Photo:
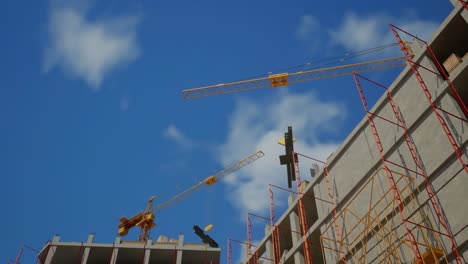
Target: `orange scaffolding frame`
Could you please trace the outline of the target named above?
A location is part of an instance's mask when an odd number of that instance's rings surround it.
[[[419,156],[416,151],[416,147],[413,142],[406,126],[395,102],[388,88],[359,74],[353,74],[355,82],[368,118],[371,114],[374,117],[379,118],[396,125],[403,130],[403,135],[411,155],[419,172],[418,175],[423,177],[424,186],[432,206],[432,208],[437,217],[438,223],[442,226],[444,231],[443,235],[450,239],[453,253],[458,264],[463,262],[458,252],[456,244],[453,236],[445,217],[444,217],[433,188],[429,181],[426,173]],[[359,79],[362,79],[372,84],[385,90],[388,101],[397,120],[397,122],[393,122],[374,113],[369,112],[367,109],[367,103],[361,83]],[[374,135],[377,143],[378,139],[378,132],[375,129]],[[379,152],[381,152],[381,145],[379,148]],[[460,155],[458,160],[462,161]],[[389,161],[385,159],[384,163]],[[404,220],[406,222],[412,222]],[[381,155],[383,160],[383,156]]]
[[[415,178],[410,175],[391,170],[382,166],[376,170],[345,206],[339,212],[337,216],[323,229],[321,237],[322,247],[324,251],[324,264],[326,260],[325,250],[333,251],[332,255],[338,251],[329,243],[337,243],[342,244],[349,261],[356,263],[396,263],[407,262],[414,250],[413,245],[417,244],[418,250],[424,249],[420,259],[415,259],[413,263],[437,263],[441,258],[448,262],[447,256],[442,249],[441,233],[435,230],[433,220],[419,201],[419,192],[414,190]],[[340,242],[329,236],[334,221],[341,221],[343,234]],[[393,175],[394,181],[384,186],[389,171]],[[405,197],[401,202],[394,198],[394,191],[399,193],[401,197]],[[410,223],[411,238],[405,238],[408,227]],[[336,254],[337,264],[343,261],[339,254]],[[400,213],[404,215],[403,220],[396,216]]]

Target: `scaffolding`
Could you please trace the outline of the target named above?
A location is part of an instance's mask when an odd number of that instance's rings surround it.
[[[412,34],[400,28],[390,24],[391,30],[400,46],[402,51],[406,57],[408,65],[409,65],[418,81],[429,103],[433,113],[437,118],[457,156],[459,161],[468,174],[468,166],[461,156],[463,156],[461,148],[457,143],[441,112],[450,116],[461,120],[466,123],[468,120],[465,119],[468,115],[468,109],[455,87],[451,81],[445,70],[430,46],[427,42]],[[441,107],[437,105],[419,70],[420,68],[435,75],[439,79],[446,81],[451,93],[458,104],[464,115],[464,118],[458,116],[441,108]],[[412,38],[424,44],[429,57],[432,61],[438,71],[437,72],[428,68],[413,60],[413,59],[405,45],[405,41],[401,38],[400,34],[403,34]]]
[[[321,240],[324,252],[324,263],[343,263],[345,259],[341,257],[344,249],[347,259],[352,263],[437,263],[441,258],[448,262],[447,256],[443,250],[440,233],[435,230],[434,222],[418,195],[413,189],[415,182],[414,176],[410,176],[396,171],[380,167],[357,192],[353,197],[339,212],[327,226],[322,231]],[[335,239],[330,235],[333,224],[337,222],[343,227],[343,235],[339,241]],[[421,253],[419,260],[414,260],[414,244]],[[393,175],[394,181],[386,184],[388,171]],[[394,191],[399,193],[401,197],[405,197],[401,202],[394,198]],[[342,251],[334,248],[334,243],[343,245]],[[411,236],[406,236],[409,229]],[[332,260],[329,256],[335,256]],[[398,214],[403,215],[401,219]]]
[[[392,95],[386,87],[369,79],[357,74],[353,74],[357,89],[380,157],[382,167],[386,173],[390,189],[394,195],[391,204],[398,206],[392,210],[399,213],[401,217],[401,222],[399,226],[403,226],[407,237],[406,240],[399,239],[389,242],[393,244],[386,251],[396,248],[400,248],[399,245],[410,244],[414,257],[414,263],[427,263],[428,254],[432,256],[432,262],[437,262],[439,258],[443,257],[447,258],[440,244],[435,247],[431,247],[427,244],[421,244],[419,235],[415,235],[414,226],[425,228],[426,235],[431,232],[431,237],[436,237],[442,235],[448,238],[451,244],[451,253],[458,264],[462,263],[453,236],[440,207],[435,193],[426,173],[406,125]],[[441,226],[442,232],[435,230],[429,220],[425,219],[419,221],[412,221],[405,213],[409,208],[405,201],[408,200],[413,201],[417,200],[413,197],[416,189],[410,189],[411,193],[405,194],[399,189],[398,182],[400,180],[395,177],[396,172],[390,170],[389,166],[395,166],[404,170],[407,174],[411,171],[422,178],[425,194],[430,202],[432,211],[435,215],[435,219],[437,226]],[[385,156],[383,145],[374,121],[376,118],[395,125],[403,131],[403,137],[413,160],[418,171],[411,170],[405,166],[396,163],[391,161]],[[393,121],[388,118],[382,116],[368,110],[367,101],[360,79],[362,79],[378,87],[385,89],[388,102],[397,121]],[[454,141],[449,129],[444,125],[444,130],[449,138],[457,153],[459,159],[466,171],[466,166],[465,166],[458,147],[454,146]],[[422,80],[421,76],[417,71],[416,67],[410,62],[417,78],[425,94],[428,95],[429,91]],[[445,124],[445,122],[437,110],[442,108],[436,107],[431,101],[431,107],[436,114],[441,124]],[[400,39],[403,52],[408,53],[402,40]],[[380,212],[375,220],[380,221]],[[415,209],[409,212],[413,214],[418,210]],[[392,258],[399,255],[391,254]],[[407,60],[411,60],[409,54]],[[426,215],[423,211],[421,214]],[[392,228],[388,231],[392,232]]]
[[[466,124],[468,120],[465,119],[468,115],[468,109],[450,78],[430,46],[427,42],[408,32],[391,24],[390,27],[405,56],[425,95],[430,105],[432,112],[437,118],[449,141],[452,146],[463,169],[468,173],[468,167],[463,157],[462,149],[456,141],[447,123],[446,118],[440,113],[443,113],[451,117],[456,118]],[[445,81],[458,105],[465,116],[461,117],[445,110],[436,104],[431,93],[421,75],[418,68],[420,68],[434,74],[438,78]],[[399,34],[403,34],[412,38],[424,44],[427,53],[432,62],[435,66],[438,72],[431,70],[412,60],[404,46],[404,42]],[[450,240],[452,253],[457,263],[463,263],[463,262],[458,251],[456,243],[449,227],[443,216],[440,208],[433,194],[429,184],[426,184],[426,188],[431,198],[431,202],[441,224],[445,230],[445,234]],[[466,2],[461,1],[466,9],[468,9]],[[424,173],[424,177],[427,183],[427,177]]]
[[[307,199],[313,199],[326,204],[333,209],[333,216],[336,212],[336,202],[334,201],[333,188],[327,173],[328,186],[327,191],[329,198],[333,198],[333,200],[325,199],[304,192],[299,171],[299,162],[294,158],[295,169],[297,177],[296,181],[297,185],[297,191],[285,188],[272,184],[268,184],[268,194],[270,202],[270,218],[247,212],[246,216],[246,226],[247,240],[243,242],[229,238],[227,248],[228,248],[227,261],[228,264],[232,263],[232,246],[231,242],[236,242],[246,246],[247,263],[258,263],[259,260],[268,261],[276,264],[281,262],[281,250],[288,250],[284,246],[280,244],[280,231],[284,231],[298,236],[303,238],[303,242],[291,238],[294,242],[290,241],[294,244],[298,242],[302,244],[300,248],[306,263],[312,263],[312,252],[322,252],[320,243],[315,243],[308,241],[310,223],[318,219],[311,219],[306,209]],[[273,188],[287,192],[297,197],[297,214],[299,219],[299,225],[296,231],[276,223],[276,213]],[[252,243],[252,217],[264,220],[269,224],[271,232],[272,252],[270,257],[263,256],[258,252],[259,248]],[[321,163],[326,170],[326,163],[320,160],[304,155],[300,153],[294,152],[298,156]],[[337,223],[334,227],[336,232],[339,232]],[[316,247],[311,249],[311,246]]]
[[[324,177],[326,185],[327,195],[329,196],[331,203],[332,209],[331,207],[331,212],[332,218],[335,218],[337,214],[337,201],[336,203],[334,188],[331,182],[331,178],[329,174],[328,168],[328,164],[325,162],[315,158],[311,157],[298,153],[297,153],[299,157],[300,156],[308,159],[322,164],[323,166]],[[338,241],[342,241],[342,234],[341,229],[339,224],[336,220],[333,224],[333,229],[335,237]],[[343,253],[342,249],[343,245],[339,244],[337,253],[338,252],[339,254]],[[343,256],[343,261],[346,262],[346,256]]]
[[[271,259],[265,258],[276,264],[281,263],[281,250],[285,248],[280,243],[280,230],[285,228],[276,223],[273,187],[285,190],[297,195],[297,207],[298,221],[297,230],[285,229],[302,237],[295,246],[295,252],[302,252],[305,263],[312,263],[312,254],[317,249],[309,247],[314,245],[309,240],[313,231],[320,230],[320,248],[323,258],[323,263],[448,263],[452,262],[463,263],[452,230],[439,202],[438,193],[430,183],[437,174],[428,174],[412,135],[417,125],[407,126],[403,114],[393,97],[393,92],[387,87],[354,72],[353,77],[365,114],[367,129],[375,140],[371,152],[378,153],[378,160],[349,195],[338,204],[329,173],[328,163],[294,152],[293,157],[294,168],[297,175],[297,192],[269,184],[268,192],[270,201],[270,217],[269,222],[271,229],[270,239],[272,246]],[[448,75],[427,42],[393,25],[389,25],[405,56],[414,81],[421,87],[423,93],[429,104],[424,107],[424,115],[434,115],[451,147],[446,151],[456,162],[460,162],[461,168],[449,181],[459,173],[464,171],[468,174],[468,168],[462,142],[457,142],[457,134],[450,119],[455,118],[460,121],[463,128],[468,122],[468,109]],[[304,199],[309,196],[300,189],[301,181],[299,174],[298,156],[310,159],[322,164],[322,172],[327,198],[311,197],[328,204],[328,216],[311,230]],[[421,70],[437,76],[438,85],[446,85],[448,94],[457,103],[444,109],[442,105],[442,96],[445,92],[433,96],[433,87],[426,86]],[[383,103],[371,113],[364,90],[362,82],[384,89]],[[400,34],[404,34],[425,45],[424,54],[417,61],[408,49],[408,41],[401,39]],[[248,214],[247,227],[248,263],[258,263],[258,252],[251,253],[252,239],[252,223],[249,217],[254,214]],[[384,130],[388,132],[393,131],[394,142],[378,134]],[[449,111],[450,107],[459,108],[462,113],[462,117]],[[392,153],[398,153],[399,157],[395,158]],[[428,63],[421,65],[423,60]]]
[[[22,258],[25,251],[25,249],[30,250],[28,251],[33,252],[38,255],[39,251],[26,244],[23,244],[20,248],[15,259],[9,259],[7,263],[10,264],[18,264],[22,263]]]

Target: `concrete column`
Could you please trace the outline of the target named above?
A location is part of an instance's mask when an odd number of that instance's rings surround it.
[[[266,241],[265,246],[265,253],[267,258],[274,259],[273,245],[272,240],[272,235],[271,233],[270,239]],[[266,226],[265,227],[265,236],[266,236],[270,235],[272,228],[272,227],[268,225]]]
[[[115,264],[117,262],[118,252],[121,241],[120,237],[117,237],[114,243],[114,246],[110,262],[109,264]]]
[[[301,238],[301,231],[299,219],[298,215],[293,211],[292,210],[289,216],[290,220],[290,229],[296,232],[291,232],[292,239],[293,245],[296,245],[297,241]],[[288,199],[288,203],[290,207],[295,197],[292,195],[290,195]]]
[[[177,249],[177,259],[176,263],[178,264],[182,264],[182,252],[183,254],[182,250],[184,243],[184,236],[181,234],[180,233],[177,247],[178,251]]]
[[[60,236],[56,235],[55,235],[51,243],[51,246],[48,251],[47,256],[45,260],[44,264],[51,264],[55,253],[57,249],[57,246],[55,246],[60,240]]]
[[[145,252],[143,264],[144,262],[144,264],[148,264],[150,259],[151,250],[150,248],[152,244],[152,241],[151,240],[147,240],[145,244]]]
[[[93,243],[94,237],[94,233],[90,233],[92,234],[89,234],[86,244],[85,251],[84,249],[83,257],[81,263],[86,264],[89,256],[90,251],[90,247],[89,245]]]

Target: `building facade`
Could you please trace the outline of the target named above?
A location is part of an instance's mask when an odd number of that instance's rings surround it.
[[[255,246],[248,237],[245,263],[468,263],[468,191],[468,158],[467,153],[468,119],[468,9],[459,1],[453,0],[454,9],[439,27],[427,43],[396,27],[390,27],[408,60],[408,64],[389,88],[372,81],[372,74],[353,75],[364,109],[363,118],[338,149],[315,171],[315,176],[307,179],[309,183],[297,194],[289,197],[289,208],[279,217],[271,216],[272,223],[266,227],[264,238]],[[366,92],[370,89],[381,89],[383,95],[373,106],[366,104]],[[299,157],[299,166],[309,165],[307,158]],[[411,42],[412,55],[404,46]]]

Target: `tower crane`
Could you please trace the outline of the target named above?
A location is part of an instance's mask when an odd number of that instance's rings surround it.
[[[265,155],[262,151],[258,151],[245,158],[204,179],[204,180],[200,182],[160,204],[153,206],[154,196],[149,199],[145,210],[129,219],[123,217],[120,219],[120,223],[118,227],[118,233],[120,236],[124,236],[128,233],[130,229],[136,226],[140,227],[139,241],[147,241],[150,237],[150,230],[157,225],[154,222],[156,212],[173,205],[178,202],[186,198],[190,195],[206,186],[211,186],[228,175],[233,173],[238,170],[261,158]]]
[[[265,88],[276,88],[296,83],[337,77],[349,75],[354,72],[357,73],[370,72],[394,68],[403,67],[406,65],[406,56],[399,56],[401,57],[396,57],[369,61],[325,68],[315,69],[305,71],[301,71],[293,73],[288,73],[270,74],[266,77],[251,79],[196,88],[184,90],[182,92],[185,99],[191,99],[218,95]],[[404,42],[406,50],[413,56],[413,53],[410,46],[411,42]],[[376,48],[375,50],[380,50]]]

